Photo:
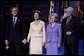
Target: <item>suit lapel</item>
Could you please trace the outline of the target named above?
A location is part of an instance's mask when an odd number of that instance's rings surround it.
[[[71,18],[66,18],[66,26],[69,26],[70,25],[72,20],[72,15]],[[67,19],[69,19],[68,21],[67,23]]]
[[[72,22],[73,20],[72,16],[68,24],[70,25],[74,22]]]
[[[11,17],[9,22],[11,23],[9,23],[10,27],[13,27],[13,17]]]
[[[16,23],[14,27],[16,27],[17,26],[19,22],[18,23],[19,19],[20,18],[17,18]]]

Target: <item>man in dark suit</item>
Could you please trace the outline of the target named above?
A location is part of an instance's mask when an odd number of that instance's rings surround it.
[[[72,15],[73,9],[72,7],[68,7],[67,9],[66,7],[66,15],[65,13],[66,17],[62,20],[63,31],[62,29],[63,32],[64,44],[65,51],[64,49],[66,55],[78,55],[78,48],[79,50],[78,46],[79,42],[78,38],[79,36],[78,37],[80,28],[80,24],[79,21],[80,23],[79,19]]]
[[[8,51],[8,55],[22,55],[22,52],[21,45],[26,44],[26,38],[25,31],[25,27],[23,21],[23,19],[19,17],[17,13],[18,13],[18,8],[17,7],[13,7],[11,10],[11,12],[12,16],[8,19],[6,29],[6,38],[5,43],[7,46]]]

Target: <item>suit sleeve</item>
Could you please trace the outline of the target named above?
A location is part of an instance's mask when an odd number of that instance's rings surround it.
[[[76,30],[78,33],[78,37],[80,35],[81,23],[81,22],[80,18],[77,18],[76,23],[77,28]]]
[[[30,26],[29,33],[27,39],[27,41],[28,43],[31,37],[32,29],[32,24],[30,24]]]
[[[8,40],[9,30],[9,22],[8,19],[6,25],[5,36],[5,40]]]
[[[62,45],[64,43],[66,38],[64,37],[66,37],[65,33],[66,31],[64,30],[66,30],[65,26],[66,28],[65,23],[65,19],[63,19],[61,23],[62,34],[61,41]]]
[[[23,39],[26,39],[27,38],[26,27],[26,22],[27,21],[23,20],[22,25],[22,32],[23,36],[22,34]]]
[[[75,24],[75,28],[76,29],[72,30],[73,35],[75,33],[79,34],[77,35],[79,36],[81,24],[80,22],[80,18],[75,17],[74,20]]]

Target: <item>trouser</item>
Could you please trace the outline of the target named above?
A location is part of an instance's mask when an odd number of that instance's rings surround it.
[[[79,52],[79,41],[75,41],[77,42],[68,43],[66,42],[64,46],[65,50],[63,51],[65,51],[65,55],[78,55],[79,54],[78,50]]]
[[[22,51],[21,46],[15,45],[16,44],[13,44],[9,45],[8,55],[22,55]]]

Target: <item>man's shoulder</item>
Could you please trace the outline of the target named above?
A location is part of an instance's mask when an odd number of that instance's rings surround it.
[[[77,17],[76,16],[72,16],[72,18],[76,19]]]

